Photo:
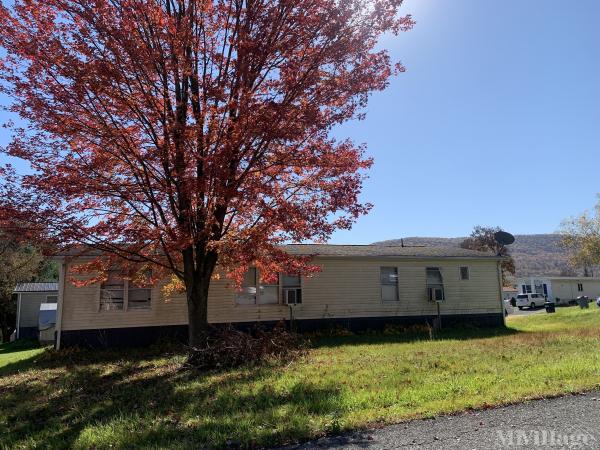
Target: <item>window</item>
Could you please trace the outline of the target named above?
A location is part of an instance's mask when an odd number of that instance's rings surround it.
[[[259,304],[279,304],[279,277],[277,277],[274,284],[265,281],[261,283],[259,287],[258,300]]]
[[[241,291],[236,292],[236,303],[241,305],[256,304],[257,290],[257,285],[256,281],[257,277],[257,272],[256,268],[252,267],[247,270],[247,271],[242,282]]]
[[[302,303],[301,281],[300,276],[294,275],[279,275],[274,282],[260,281],[257,268],[249,268],[244,277],[242,284],[241,291],[236,292],[235,297],[236,303],[240,305],[271,304],[280,304],[280,296],[279,292],[281,286],[283,302],[289,304],[297,304]]]
[[[282,281],[282,286],[283,298],[286,304],[301,304],[302,300],[301,277],[297,275],[284,275],[281,277]]]
[[[55,295],[47,295],[46,298],[46,303],[57,303],[57,298],[59,298]]]
[[[151,296],[152,292],[151,288],[147,287],[146,283],[137,284],[133,281],[128,281],[128,288],[127,309],[151,309]],[[144,274],[149,280],[152,276],[150,272]]]
[[[381,297],[383,301],[399,301],[398,288],[398,272],[396,267],[381,267],[380,270]]]
[[[460,269],[460,280],[461,280],[465,281],[470,279],[470,274],[469,267],[467,266],[461,266]]]
[[[522,285],[522,293],[532,293],[532,289],[531,285]]]
[[[426,268],[426,277],[427,289],[428,297],[429,301],[444,301],[445,299],[443,281],[441,270],[438,268]]]
[[[115,270],[108,271],[108,279],[102,283],[100,293],[100,310],[108,311],[111,310],[123,310],[124,306],[124,281],[120,276],[120,272]]]
[[[583,292],[583,285],[582,283],[578,283],[578,290],[579,292]]]

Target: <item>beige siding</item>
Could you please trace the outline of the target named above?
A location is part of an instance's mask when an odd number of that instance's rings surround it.
[[[581,278],[583,279],[567,280],[552,280],[551,286],[553,297],[561,299],[561,302],[575,299],[579,296],[584,295],[594,299],[600,296],[600,280]],[[578,291],[578,283],[583,284],[583,292]]]
[[[323,271],[310,278],[303,279],[303,304],[296,308],[295,315],[296,319],[314,319],[340,317],[367,317],[436,314],[436,305],[426,300],[425,267],[441,267],[444,278],[446,301],[441,307],[442,314],[463,314],[502,313],[496,260],[459,260],[357,259],[317,259]],[[159,288],[153,289],[152,306],[151,310],[98,311],[99,289],[97,285],[78,288],[67,282],[64,298],[62,326],[65,330],[187,324],[187,313],[185,299],[182,295],[167,300],[163,297]],[[209,298],[209,321],[213,323],[261,321],[285,319],[289,318],[289,307],[282,305],[235,305],[235,291],[227,280],[222,279],[212,282]],[[380,266],[398,267],[399,283],[399,302],[382,302],[379,278]],[[459,280],[459,267],[464,265],[470,267],[470,280],[464,281]]]
[[[49,295],[57,296],[57,292],[33,292],[27,293],[20,293],[21,298],[20,317],[19,315],[20,327],[37,327],[38,325],[39,311],[41,303],[46,302],[46,297]]]

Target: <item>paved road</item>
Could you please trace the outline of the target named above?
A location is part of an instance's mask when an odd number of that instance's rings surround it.
[[[348,450],[367,449],[377,450],[398,449],[511,449],[595,449],[600,448],[600,392],[545,400],[539,400],[511,406],[425,420],[420,420],[369,431],[353,433],[337,437],[326,438],[296,446],[287,447],[287,450],[324,449],[344,449]]]

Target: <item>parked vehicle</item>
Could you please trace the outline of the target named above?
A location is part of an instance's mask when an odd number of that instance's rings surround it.
[[[516,305],[521,311],[525,307],[529,307],[531,310],[539,306],[543,306],[545,302],[545,298],[543,294],[535,293],[526,293],[524,294],[518,294],[516,300]]]

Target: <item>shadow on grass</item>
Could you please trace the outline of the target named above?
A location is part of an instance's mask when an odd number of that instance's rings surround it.
[[[66,351],[56,352],[49,350],[40,355],[11,364],[5,368],[14,372],[20,370],[19,376],[0,377],[0,433],[2,444],[8,448],[41,446],[51,448],[93,447],[102,448],[112,447],[187,448],[236,446],[266,446],[308,436],[314,429],[336,431],[336,417],[343,414],[349,406],[344,401],[343,386],[316,381],[291,379],[284,383],[276,383],[283,369],[281,363],[274,362],[260,366],[210,372],[202,374],[181,370],[184,348],[178,347],[154,347],[142,350]],[[423,333],[385,334],[379,333],[311,339],[314,347],[428,341],[430,337]],[[437,339],[481,339],[517,334],[517,330],[501,327],[492,328],[454,327],[440,331]],[[331,426],[323,422],[323,418],[331,418]]]
[[[282,437],[306,436],[312,428],[311,415],[335,414],[343,409],[339,387],[298,381],[281,390],[264,381],[282,368],[274,362],[260,366],[224,371],[216,371],[203,374],[182,370],[183,353],[165,356],[159,350],[141,350],[58,353],[49,351],[40,356],[11,365],[14,372],[19,367],[31,369],[19,376],[0,378],[0,434],[6,448],[46,446],[50,448],[95,447],[171,447],[176,443],[178,448],[223,447],[228,440],[244,445],[277,443]],[[257,441],[250,441],[250,431]]]
[[[347,335],[335,336],[318,335],[312,338],[313,347],[317,348],[326,347],[332,347],[346,345],[367,345],[371,344],[376,345],[391,343],[401,343],[424,342],[434,340],[459,340],[482,339],[493,338],[501,336],[510,336],[523,333],[523,331],[508,327],[499,326],[497,327],[479,327],[462,325],[457,325],[445,328],[434,334],[433,340],[428,331],[413,331],[384,333],[386,332],[368,333],[360,333]]]

